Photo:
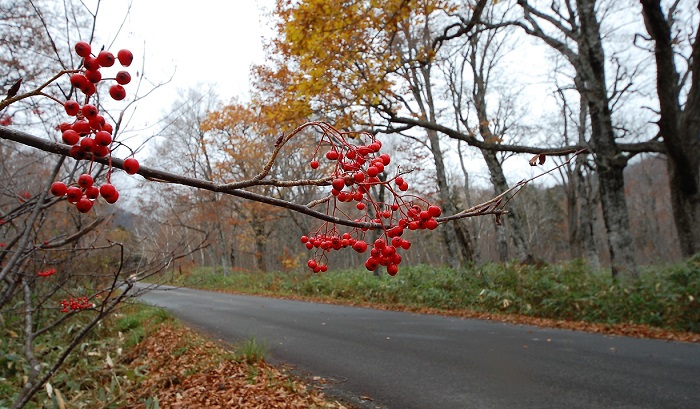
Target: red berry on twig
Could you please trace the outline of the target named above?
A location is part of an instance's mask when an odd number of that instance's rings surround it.
[[[123,100],[126,96],[126,92],[123,86],[116,84],[118,85],[112,85],[109,90],[110,96],[115,100],[120,101],[118,100]]]
[[[64,182],[54,182],[51,186],[50,190],[53,195],[59,197],[66,195],[67,189],[68,189]]]
[[[127,67],[132,63],[134,57],[131,51],[125,49],[121,49],[117,54],[117,57],[119,61],[122,66]]]
[[[131,75],[126,71],[121,71],[119,72],[118,72],[115,78],[117,83],[123,85],[130,83],[131,79]]]
[[[128,174],[132,175],[137,173],[140,167],[139,162],[134,158],[129,158],[125,160],[123,164],[123,168]]]
[[[98,54],[97,59],[97,61],[100,66],[105,67],[109,67],[113,66],[115,62],[115,58],[113,54],[111,52],[107,51],[102,51]]]
[[[81,57],[85,58],[89,56],[91,52],[91,48],[90,44],[84,41],[81,41],[75,44],[75,50],[77,55]]]

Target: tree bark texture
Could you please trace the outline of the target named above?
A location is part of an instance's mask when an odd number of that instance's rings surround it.
[[[700,29],[699,25],[692,45],[690,87],[685,106],[681,105],[680,96],[682,85],[675,61],[672,16],[665,17],[660,0],[641,0],[645,25],[648,33],[655,42],[654,52],[657,68],[657,91],[660,107],[660,114],[658,124],[660,133],[667,151],[667,164],[670,180],[671,200],[676,228],[679,238],[682,254],[688,257],[700,251],[700,44],[698,40]]]

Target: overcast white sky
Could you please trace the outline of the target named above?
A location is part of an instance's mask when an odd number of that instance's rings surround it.
[[[267,13],[274,7],[274,0],[251,0],[239,1],[201,0],[186,2],[167,0],[111,0],[102,2],[98,15],[98,36],[114,53],[122,48],[129,48],[135,55],[135,63],[129,68],[132,75],[141,68],[141,62],[143,57],[145,78],[154,83],[167,82],[172,76],[172,81],[139,104],[136,122],[151,123],[170,108],[178,90],[193,87],[200,83],[215,84],[218,95],[225,100],[235,97],[246,97],[248,90],[248,75],[251,64],[263,62],[262,36],[269,33]],[[126,15],[123,28],[118,27]],[[128,3],[132,3],[130,12]]]

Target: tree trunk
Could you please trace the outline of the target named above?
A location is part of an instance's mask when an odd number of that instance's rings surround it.
[[[567,59],[576,71],[575,85],[582,98],[587,102],[591,126],[590,149],[593,154],[599,177],[600,198],[605,225],[608,233],[608,245],[611,257],[613,276],[623,281],[630,281],[637,278],[638,274],[633,255],[632,240],[625,197],[623,171],[627,163],[627,157],[623,156],[615,140],[615,133],[612,123],[609,98],[607,92],[604,50],[602,44],[600,27],[596,14],[596,0],[575,0],[575,15],[570,20],[555,25],[562,35],[577,42],[574,49],[566,42],[546,34],[536,21],[542,21],[549,25],[553,20],[564,19],[556,8],[556,4],[552,3],[553,14],[548,15],[532,7],[527,0],[517,0],[523,10],[525,19],[532,27],[524,27],[528,34],[538,37]]]
[[[645,24],[647,31],[655,42],[655,56],[657,68],[657,90],[660,106],[659,130],[667,151],[667,164],[670,180],[671,199],[675,224],[679,238],[682,254],[688,257],[700,251],[700,61],[699,24],[692,48],[691,64],[690,69],[692,76],[691,85],[684,108],[680,102],[680,77],[675,62],[672,34],[672,27],[664,15],[660,0],[641,0]]]
[[[594,271],[600,271],[601,267],[598,251],[596,246],[594,229],[597,219],[597,201],[591,185],[591,177],[584,175],[580,169],[575,176],[579,179],[578,185],[580,205],[579,220],[578,220],[581,243],[583,250],[583,254],[588,263],[589,267]]]
[[[433,130],[427,130],[428,137],[430,142],[430,147],[435,165],[439,195],[441,203],[440,204],[444,212],[449,215],[456,213],[456,209],[452,200],[449,186],[447,182],[447,176],[438,133]],[[461,266],[462,257],[464,257],[464,246],[458,246],[458,241],[455,226],[452,222],[441,226],[440,228],[443,240],[445,244],[447,252],[447,259],[450,267],[457,269]],[[471,260],[471,255],[468,254],[467,260]]]
[[[634,259],[628,212],[625,195],[623,171],[627,164],[627,158],[623,155],[615,141],[615,132],[613,128],[605,75],[605,58],[600,35],[600,28],[595,12],[596,0],[577,0],[577,9],[579,16],[581,33],[577,40],[578,50],[578,59],[576,69],[580,79],[577,84],[578,90],[587,101],[591,125],[591,143],[599,178],[600,199],[603,210],[604,221],[607,229],[612,271],[613,277],[625,281],[631,281],[638,278],[638,273]]]
[[[487,85],[482,69],[478,65],[475,51],[473,51],[470,62],[474,76],[474,87],[472,93],[473,101],[476,109],[477,119],[479,123],[478,129],[481,136],[486,142],[495,138],[489,126],[489,120],[486,102],[486,91]],[[531,257],[531,250],[528,242],[526,241],[520,213],[514,205],[511,205],[505,218],[515,250],[516,256],[519,260],[524,260]],[[497,156],[497,152],[481,149],[482,154],[489,170],[490,178],[496,194],[499,194],[509,189],[501,164]],[[502,257],[507,255],[502,249],[498,252]],[[499,239],[499,246],[503,246],[502,239]],[[497,225],[496,229],[503,229],[503,226]]]
[[[522,225],[522,219],[517,208],[512,205],[508,208],[508,212],[503,219],[506,221],[510,237],[513,243],[516,258],[520,260],[524,260],[531,256],[531,250],[529,244],[526,239]],[[496,152],[485,150],[481,150],[483,156],[489,170],[491,182],[494,188],[495,194],[499,194],[509,189],[501,164],[498,159]],[[505,226],[497,224],[496,228],[505,231]],[[500,257],[507,256],[502,250],[499,250]]]

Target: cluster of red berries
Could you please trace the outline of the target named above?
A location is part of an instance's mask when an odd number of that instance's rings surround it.
[[[75,45],[76,54],[83,58],[82,69],[70,76],[70,83],[85,94],[85,103],[81,105],[72,99],[64,103],[65,112],[76,119],[72,123],[62,122],[58,127],[62,134],[62,141],[71,146],[70,155],[77,160],[93,157],[101,158],[111,155],[113,126],[106,122],[96,106],[88,102],[96,92],[96,84],[104,80],[100,68],[113,66],[116,60],[126,68],[133,62],[133,54],[128,50],[120,50],[116,57],[108,51],[100,51],[96,56],[92,55],[91,48],[87,42],[81,41]],[[109,181],[110,169],[106,183],[99,187],[95,186],[91,174],[82,174],[77,181],[77,186],[67,186],[62,182],[52,183],[51,193],[59,197],[66,196],[69,202],[76,205],[77,209],[83,213],[89,212],[98,196],[102,196],[110,205],[119,199],[119,193]],[[119,71],[114,79],[117,83],[109,88],[110,96],[117,101],[125,98],[126,92],[123,86],[131,82],[131,75],[126,71]],[[136,174],[139,169],[139,162],[133,158],[129,158],[124,161],[124,170],[129,174]]]
[[[37,276],[42,277],[48,277],[54,275],[56,272],[56,270],[52,268],[50,269],[38,272],[37,275]]]
[[[63,299],[61,302],[62,308],[61,312],[67,313],[72,310],[81,310],[95,307],[95,304],[89,301],[87,297],[79,297],[77,298]]]
[[[95,200],[100,196],[108,203],[113,204],[118,200],[119,194],[116,188],[112,184],[108,182],[98,187],[94,185],[93,177],[89,174],[81,174],[77,181],[77,186],[68,186],[63,182],[54,182],[51,187],[51,192],[54,196],[61,197],[66,196],[68,202],[75,205],[78,211],[82,213],[88,213],[92,208]],[[138,162],[134,166],[138,167]]]
[[[335,163],[334,176],[331,182],[333,199],[330,212],[340,211],[337,204],[345,202],[356,202],[355,208],[363,213],[362,217],[354,219],[358,222],[368,222],[380,225],[383,231],[381,237],[375,241],[364,266],[371,272],[384,265],[390,275],[395,275],[402,258],[398,250],[408,250],[411,246],[411,241],[401,238],[405,230],[434,229],[439,225],[435,218],[440,216],[442,212],[439,207],[420,200],[425,209],[411,200],[405,200],[404,192],[409,188],[408,184],[401,175],[387,181],[382,181],[379,176],[391,162],[391,158],[387,153],[379,154],[382,144],[370,136],[370,142],[359,146],[351,144],[336,134],[334,139],[324,135],[319,144],[329,143],[332,148],[325,153],[325,159]],[[302,236],[301,241],[309,250],[316,249],[316,256],[308,261],[307,266],[315,273],[327,271],[327,266],[323,261],[329,251],[351,248],[359,253],[365,253],[369,246],[363,239],[367,228],[357,229],[341,234],[327,222],[313,234]],[[370,194],[370,187],[378,185],[388,190],[392,199],[391,204],[376,202]],[[320,163],[315,159],[310,162],[311,169],[319,169]]]
[[[90,96],[96,93],[96,84],[103,80],[100,68],[112,67],[117,59],[124,68],[130,66],[133,60],[133,55],[130,50],[123,49],[118,52],[116,58],[111,52],[104,50],[99,52],[96,56],[92,55],[91,47],[89,43],[81,41],[75,44],[75,50],[77,55],[83,58],[83,69],[78,73],[71,75],[70,80],[72,85],[83,92],[86,96]],[[131,75],[126,71],[119,71],[114,78],[117,84],[111,86],[109,90],[110,96],[116,100],[122,100],[127,95],[123,86],[127,84],[131,81]]]
[[[66,114],[77,119],[72,123],[63,123],[59,125],[63,142],[72,146],[70,155],[78,160],[87,158],[91,154],[97,157],[106,157],[111,153],[109,148],[112,143],[113,126],[106,122],[96,106],[88,103],[91,96],[96,93],[96,85],[103,80],[100,67],[111,67],[116,62],[113,54],[107,51],[102,51],[95,57],[91,55],[91,48],[88,43],[81,41],[76,44],[75,49],[77,54],[83,58],[83,66],[80,71],[70,76],[70,82],[77,89],[81,90],[86,95],[86,102],[81,106],[76,100],[70,100],[63,103]],[[111,86],[109,92],[113,99],[120,100],[125,98],[126,92],[123,86],[131,81],[131,75],[126,71],[120,71],[114,79],[118,83]],[[130,65],[133,59],[133,54],[128,50],[120,50],[117,57],[120,63],[125,67]]]

